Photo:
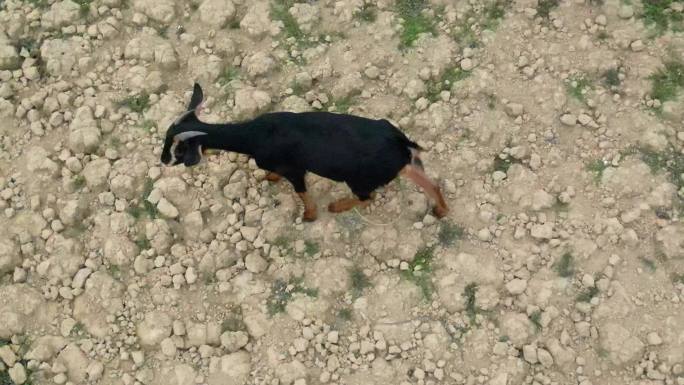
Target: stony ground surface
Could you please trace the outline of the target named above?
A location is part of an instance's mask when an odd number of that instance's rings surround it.
[[[274,384],[511,384],[684,384],[684,37],[682,0],[515,0],[511,1],[329,0],[302,2],[279,0],[0,0],[0,384],[220,385]],[[301,223],[301,205],[288,184],[271,184],[248,158],[231,153],[215,155],[196,168],[159,168],[160,142],[171,121],[185,108],[193,81],[201,82],[208,97],[202,119],[213,122],[243,120],[269,110],[332,110],[391,120],[427,149],[424,158],[428,172],[440,182],[452,211],[445,220],[435,220],[423,195],[405,180],[387,185],[370,208],[335,216],[321,210],[330,201],[350,194],[344,186],[310,175],[307,180],[321,211],[317,222]]]

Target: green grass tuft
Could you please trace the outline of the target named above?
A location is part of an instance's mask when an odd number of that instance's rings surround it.
[[[119,105],[125,107],[129,108],[133,112],[141,113],[148,109],[150,105],[149,96],[146,92],[140,93],[142,94],[127,97],[120,102]]]
[[[569,253],[564,253],[561,257],[559,261],[553,266],[558,274],[558,275],[565,278],[573,276],[575,272],[574,267],[574,257]]]
[[[621,84],[621,81],[619,77],[619,73],[618,69],[614,68],[613,68],[606,70],[603,74],[603,83],[610,88],[617,87]]]
[[[588,171],[594,173],[594,180],[597,185],[601,181],[603,173],[609,166],[601,159],[597,159],[590,162],[586,167]]]
[[[441,221],[438,236],[439,241],[442,246],[451,246],[457,242],[462,237],[464,232],[463,228],[456,224],[454,224],[448,221]]]
[[[311,257],[320,252],[320,246],[316,242],[308,240],[305,240],[305,246],[304,253]]]
[[[428,33],[436,35],[435,21],[426,16],[423,12],[429,4],[427,0],[396,0],[396,11],[403,20],[403,27],[400,36],[400,48],[405,49],[413,46],[413,43],[423,34]]]
[[[218,78],[218,82],[221,86],[225,86],[229,84],[233,80],[239,79],[240,75],[240,70],[235,67],[229,65],[224,68]]]
[[[540,0],[538,1],[537,10],[537,15],[541,17],[541,18],[548,19],[550,15],[551,10],[555,8],[559,5],[559,0]]]
[[[591,82],[587,76],[583,74],[576,74],[568,78],[566,86],[566,89],[569,95],[578,100],[582,102],[586,102],[586,92],[591,89]]]
[[[353,313],[351,309],[346,307],[341,309],[340,309],[337,314],[338,318],[339,318],[344,321],[348,321],[352,320],[353,316]]]
[[[153,128],[157,127],[156,126],[155,122],[151,120],[145,120],[141,123],[140,128],[141,128],[147,133],[151,133]]]
[[[643,265],[652,273],[656,271],[657,270],[657,266],[655,262],[655,261],[645,257],[641,257],[640,260]]]
[[[136,219],[140,219],[143,215],[147,215],[151,219],[155,219],[158,215],[158,211],[155,205],[147,200],[153,189],[154,181],[148,177],[145,181],[141,198],[141,202],[136,206],[132,206],[126,211],[132,216]]]
[[[90,11],[90,4],[95,0],[73,0],[75,3],[79,5],[80,9],[81,16],[87,16]]]
[[[542,330],[541,317],[542,313],[541,310],[536,310],[528,316],[528,317],[534,326],[537,331],[541,331]]]
[[[677,32],[681,32],[684,26],[683,22],[684,17],[681,13],[675,12],[669,7],[676,2],[681,2],[681,0],[642,0],[643,7],[643,11],[640,16],[643,20],[645,25],[653,28],[657,35],[661,35],[669,29]]]
[[[478,288],[478,284],[472,282],[465,286],[464,291],[462,295],[465,301],[465,311],[470,321],[471,325],[475,325],[477,315],[480,311],[476,304],[476,295]]]
[[[590,302],[594,297],[598,295],[599,291],[597,287],[593,286],[588,288],[577,296],[576,300],[580,302]]]
[[[371,287],[372,285],[369,279],[360,268],[354,267],[350,272],[351,289],[352,295],[354,299],[358,298],[362,296],[365,289]]]
[[[658,100],[662,103],[676,98],[684,85],[684,63],[677,61],[670,61],[665,63],[665,65],[649,77],[652,82],[651,97]]]
[[[349,96],[336,100],[335,100],[331,109],[334,112],[343,113],[347,113],[352,106],[356,103],[356,98],[353,96]]]
[[[426,247],[417,251],[413,259],[409,264],[408,270],[402,271],[402,275],[407,279],[415,283],[420,289],[425,299],[430,299],[434,291],[434,287],[431,280],[432,266],[432,262],[434,258],[434,247]]]
[[[498,155],[496,155],[494,159],[493,167],[492,168],[492,172],[497,171],[501,171],[505,173],[507,173],[507,172],[511,165],[517,163],[521,163],[521,161],[517,159],[510,157],[502,158]]]
[[[85,186],[86,182],[85,177],[82,175],[78,175],[73,178],[73,184],[77,191],[81,189]]]
[[[291,0],[276,0],[271,3],[270,13],[273,20],[282,22],[283,26],[282,35],[287,39],[293,39],[296,45],[301,48],[311,46],[311,41],[310,36],[303,31],[301,29],[295,18],[290,14],[289,10],[294,4],[303,1]]]
[[[287,305],[291,300],[293,295],[297,293],[301,293],[311,297],[317,297],[318,293],[316,289],[307,288],[302,285],[302,278],[297,279],[292,279],[288,282],[278,279],[272,284],[271,294],[267,300],[267,308],[269,315],[273,316],[284,311]]]
[[[450,91],[453,85],[462,80],[470,76],[471,72],[462,70],[460,67],[453,67],[444,71],[444,72],[439,79],[427,82],[426,87],[427,88],[426,97],[429,101],[434,103],[440,99],[440,95],[442,91]]]
[[[506,8],[510,5],[511,1],[509,0],[496,0],[486,6],[483,12],[484,19],[482,23],[482,29],[490,30],[494,30],[498,25],[500,21],[505,15]]]
[[[359,11],[354,14],[354,18],[366,22],[373,23],[377,18],[377,6],[369,2],[364,4]]]
[[[674,273],[672,273],[671,278],[673,283],[676,284],[680,284],[684,285],[684,274]]]

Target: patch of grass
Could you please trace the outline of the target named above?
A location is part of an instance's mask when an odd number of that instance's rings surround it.
[[[372,285],[369,279],[360,268],[354,267],[350,272],[350,276],[352,297],[355,299],[361,297],[365,289],[371,287]]]
[[[481,23],[482,29],[493,30],[497,27],[500,21],[505,15],[506,8],[510,5],[510,0],[496,0],[485,7],[483,11],[484,21]]]
[[[436,35],[435,21],[426,16],[423,11],[426,9],[429,3],[427,0],[396,0],[395,5],[396,11],[403,20],[403,27],[399,37],[400,41],[400,48],[405,49],[412,47],[414,42],[423,34],[428,33]]]
[[[107,268],[107,270],[112,278],[119,280],[120,279],[122,275],[120,266],[112,264],[110,264]]]
[[[73,178],[73,184],[77,191],[81,189],[85,186],[86,182],[85,177],[82,175],[78,175]]]
[[[510,339],[511,338],[507,335],[503,335],[498,338],[499,343],[500,342],[508,342]]]
[[[150,105],[149,96],[147,93],[144,92],[138,95],[129,96],[119,102],[119,105],[125,107],[129,108],[133,112],[141,113],[148,109]]]
[[[517,163],[521,163],[521,161],[517,159],[510,157],[502,158],[498,155],[497,154],[494,158],[494,164],[493,162],[492,172],[497,171],[503,171],[501,172],[507,173],[508,170],[512,164]]]
[[[488,94],[486,97],[487,102],[487,106],[489,110],[494,110],[496,106],[496,96],[492,94]]]
[[[73,327],[71,330],[69,335],[73,338],[83,337],[87,332],[86,332],[84,324],[80,322],[77,322]]]
[[[618,69],[614,68],[613,68],[606,70],[603,74],[602,79],[603,77],[603,82],[606,86],[610,88],[617,87],[621,84],[621,82]]]
[[[586,167],[588,171],[594,173],[594,180],[597,185],[602,179],[603,172],[610,166],[601,159],[597,159],[590,162]]]
[[[283,26],[282,34],[284,35],[286,39],[293,39],[298,47],[302,47],[309,46],[311,42],[309,36],[303,31],[301,29],[295,18],[289,12],[289,10],[295,3],[303,1],[287,0],[276,0],[271,3],[270,13],[272,19],[282,22]]]
[[[238,68],[229,65],[224,68],[219,76],[217,81],[221,86],[225,86],[234,80],[239,79],[240,75],[240,72]]]
[[[271,294],[267,300],[267,308],[269,315],[273,316],[284,311],[287,305],[291,301],[293,294],[300,293],[312,297],[317,297],[318,293],[317,289],[306,288],[302,284],[302,279],[292,279],[288,282],[278,278],[273,284],[271,290]]]
[[[274,241],[271,245],[278,247],[283,255],[287,255],[292,254],[293,251],[292,240],[289,236],[281,235],[279,235]]]
[[[456,224],[454,224],[448,221],[441,221],[438,234],[438,240],[442,246],[451,246],[457,242],[463,235],[464,232],[463,228]]]
[[[537,10],[537,15],[544,19],[548,19],[550,15],[551,10],[555,8],[559,5],[559,0],[540,0],[538,1]]]
[[[338,318],[344,321],[351,321],[353,317],[353,313],[351,309],[346,307],[341,309],[340,309],[337,314]]]
[[[653,28],[657,35],[661,35],[669,29],[676,31],[682,31],[684,17],[681,13],[675,12],[669,7],[676,2],[681,2],[681,0],[642,0],[643,7],[643,11],[640,16],[643,20],[645,25]]]
[[[313,256],[319,252],[320,252],[320,247],[317,242],[312,241],[308,240],[305,240],[305,247],[304,251],[309,257]]]
[[[0,385],[15,385],[14,381],[10,378],[9,373],[7,370],[3,370],[5,371],[0,371]]]
[[[363,5],[359,11],[354,14],[354,18],[366,22],[373,23],[377,18],[377,6],[369,2]]]
[[[566,84],[566,90],[569,95],[579,101],[584,102],[586,101],[586,92],[591,89],[591,81],[586,75],[582,74],[575,74],[567,79]]]
[[[472,282],[465,286],[462,295],[465,301],[465,311],[470,321],[470,325],[475,325],[477,315],[480,311],[476,304],[476,295],[478,288],[478,284]]]
[[[434,287],[431,280],[432,266],[432,262],[434,258],[434,247],[426,247],[417,251],[413,259],[409,264],[409,269],[402,272],[403,277],[415,283],[420,289],[425,299],[430,299],[434,291]]]
[[[141,251],[142,250],[147,250],[152,248],[152,246],[150,242],[146,237],[142,236],[140,238],[136,239],[135,243]]]
[[[597,38],[602,41],[608,39],[610,35],[609,35],[607,31],[603,30],[600,30],[597,34]]]
[[[674,284],[680,284],[684,285],[684,274],[674,273],[671,275],[671,279]]]
[[[659,152],[643,148],[639,150],[642,161],[648,165],[652,172],[656,173],[665,170],[668,174],[670,182],[676,186],[678,190],[684,188],[684,180],[682,176],[684,173],[684,153],[672,147],[671,147],[666,150]]]
[[[141,123],[140,128],[142,128],[145,132],[150,133],[151,133],[153,128],[157,127],[156,126],[155,122],[151,120],[145,120]]]
[[[541,317],[542,313],[541,310],[536,310],[528,316],[528,317],[534,326],[537,331],[541,331],[542,330]]]
[[[10,345],[11,343],[12,342],[8,339],[0,338],[0,347]]]
[[[440,95],[442,91],[450,91],[454,84],[470,76],[471,72],[462,70],[460,67],[453,67],[444,71],[444,72],[439,79],[430,81],[426,85],[426,98],[434,103],[440,99]]]
[[[142,218],[143,215],[147,215],[151,219],[155,219],[158,215],[158,211],[155,205],[147,200],[153,189],[154,182],[151,178],[147,178],[144,183],[141,199],[140,203],[136,206],[132,206],[127,210],[129,214],[135,218],[136,220]]]
[[[580,302],[590,302],[594,297],[598,295],[599,291],[597,287],[593,286],[588,288],[584,291],[578,295],[577,294],[576,300]]]
[[[652,273],[656,272],[657,266],[655,262],[655,261],[645,257],[641,257],[640,260],[644,267]]]
[[[357,99],[353,96],[348,96],[334,101],[332,106],[331,109],[333,112],[343,113],[347,113],[351,107],[355,104],[356,100]]]
[[[231,314],[228,318],[225,318],[221,324],[221,329],[222,333],[229,331],[233,332],[240,331],[246,331],[247,328],[243,320],[241,311],[237,310],[236,312]]]
[[[652,83],[651,93],[651,97],[658,100],[662,103],[676,98],[684,85],[684,63],[672,60],[665,63],[665,65],[649,77]]]
[[[92,0],[72,0],[79,5],[80,9],[81,16],[87,16],[90,11],[90,4],[94,1]]]
[[[24,0],[24,2],[31,5],[36,8],[47,8],[49,5],[48,0]]]
[[[554,265],[555,270],[558,274],[560,276],[565,278],[573,276],[575,272],[574,265],[574,256],[570,253],[564,253],[561,257],[559,261]]]

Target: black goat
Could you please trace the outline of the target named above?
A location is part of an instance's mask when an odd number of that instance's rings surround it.
[[[406,177],[424,189],[425,193],[437,203],[433,211],[440,218],[447,214],[448,209],[438,186],[425,175],[419,156],[420,147],[387,120],[374,120],[356,116],[323,112],[307,112],[303,113],[281,112],[264,114],[250,121],[231,124],[212,124],[201,122],[197,115],[203,100],[203,90],[196,84],[187,110],[168,128],[160,160],[167,165],[183,164],[188,167],[198,164],[207,149],[217,149],[246,154],[254,158],[258,167],[268,171],[267,180],[276,182],[283,176],[292,184],[305,205],[304,220],[313,221],[317,216],[316,205],[306,193],[305,174],[310,172],[348,185],[357,198],[345,198],[331,203],[328,208],[332,212],[342,212],[357,206],[365,206],[370,203],[372,194],[375,189],[388,183],[399,175]]]

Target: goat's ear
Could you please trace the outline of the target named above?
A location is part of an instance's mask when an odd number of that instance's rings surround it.
[[[200,162],[202,158],[201,151],[201,147],[199,141],[195,140],[190,140],[186,142],[187,144],[187,149],[184,154],[183,158],[184,166],[189,167],[196,165]]]
[[[175,141],[185,141],[199,136],[208,135],[206,132],[198,131],[185,131],[175,135],[174,138]]]
[[[203,101],[204,100],[203,91],[201,87],[198,83],[194,83],[193,92],[191,99],[187,108],[188,111],[193,111],[197,109]]]

